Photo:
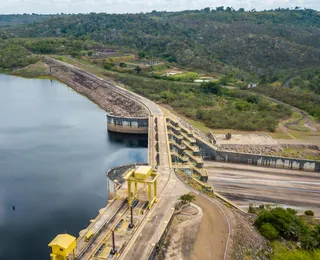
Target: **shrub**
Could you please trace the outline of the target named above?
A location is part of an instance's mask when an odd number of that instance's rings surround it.
[[[264,237],[271,241],[277,239],[279,237],[279,233],[275,227],[271,224],[270,223],[266,223],[262,225],[259,230]]]
[[[248,213],[255,214],[256,213],[256,209],[254,207],[252,203],[250,203],[249,206]]]
[[[270,210],[262,210],[259,215],[255,222],[255,226],[256,225],[260,231],[260,229],[265,223],[269,223],[273,225],[282,237],[292,240],[297,240],[303,234],[307,232],[307,228],[304,222],[296,215],[296,211],[290,208],[286,209],[280,208],[282,207],[278,207]]]
[[[127,65],[125,62],[124,62],[120,62],[119,66],[123,68],[128,66]]]
[[[113,66],[114,68],[114,64],[112,63],[104,63],[103,68],[104,66],[104,69],[108,70],[112,69]]]
[[[311,210],[306,210],[305,213],[305,215],[310,216],[314,216],[314,212]]]

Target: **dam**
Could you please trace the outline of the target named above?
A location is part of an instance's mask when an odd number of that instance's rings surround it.
[[[50,67],[51,75],[72,87],[77,91],[94,101],[105,98],[101,105],[108,113],[106,121],[109,131],[130,134],[148,134],[148,165],[125,165],[113,169],[107,173],[110,199],[108,205],[100,211],[98,216],[92,220],[88,227],[81,231],[78,238],[70,237],[66,234],[60,234],[48,244],[52,249],[51,260],[66,259],[154,259],[157,251],[168,230],[174,211],[177,199],[182,195],[195,190],[184,184],[176,175],[174,171],[181,171],[209,191],[213,192],[205,184],[209,175],[204,167],[203,158],[212,160],[292,169],[307,170],[316,172],[320,171],[319,162],[286,158],[273,158],[266,156],[255,156],[244,154],[222,151],[210,140],[191,126],[173,115],[166,115],[158,105],[143,97],[131,92],[109,80],[100,78],[64,62],[48,59],[47,63]]]

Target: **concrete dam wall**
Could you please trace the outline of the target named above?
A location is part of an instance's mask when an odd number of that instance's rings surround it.
[[[211,146],[203,142],[197,138],[197,144],[200,148],[200,153],[204,160],[212,160],[222,162],[239,163],[244,164],[248,164],[267,167],[280,168],[299,170],[311,171],[320,172],[320,161],[308,160],[281,157],[242,153],[228,151],[224,151],[217,149],[215,149]]]

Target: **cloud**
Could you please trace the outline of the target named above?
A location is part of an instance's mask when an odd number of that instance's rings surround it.
[[[271,9],[280,7],[285,8],[298,6],[320,10],[320,0],[266,0],[262,1],[258,0],[218,0],[214,1],[206,0],[9,0],[2,3],[0,13],[82,13],[97,12],[120,13],[128,13],[149,12],[153,10],[157,10],[174,11],[190,9],[201,9],[206,7],[210,7],[214,8],[218,6],[230,6],[236,9],[242,7],[246,9],[252,9],[254,8],[258,10]]]

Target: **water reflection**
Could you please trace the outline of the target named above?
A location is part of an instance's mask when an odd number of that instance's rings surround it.
[[[138,147],[142,147],[147,148],[148,146],[148,139],[147,135],[126,134],[112,132],[109,132],[107,136],[109,142],[112,143],[121,144],[125,144],[126,147],[133,147],[131,148]]]
[[[147,136],[142,137],[110,133],[106,131],[105,113],[94,104],[63,85],[55,81],[26,79],[0,75],[0,234],[0,260],[16,260],[27,259],[38,260],[49,259],[50,250],[47,245],[56,234],[67,232],[75,236],[89,224],[89,220],[96,216],[99,209],[107,204],[107,185],[105,173],[111,167],[123,164],[147,161]]]

